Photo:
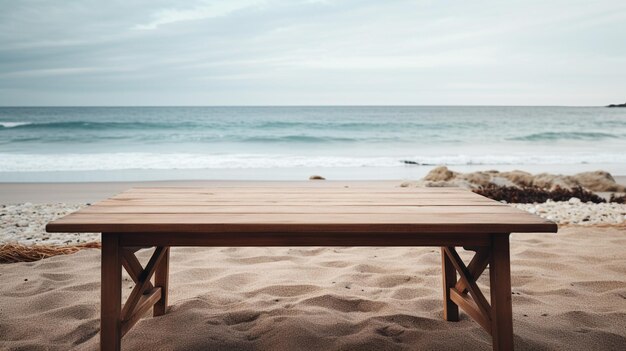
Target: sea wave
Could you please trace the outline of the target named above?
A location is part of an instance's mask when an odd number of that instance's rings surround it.
[[[480,123],[457,122],[459,123],[400,121],[287,121],[256,120],[238,121],[230,121],[226,119],[218,120],[203,120],[199,119],[191,121],[135,121],[131,122],[119,121],[103,121],[83,120],[40,122],[0,122],[0,129],[4,128],[38,130],[52,129],[57,130],[138,130],[142,131],[159,130],[243,130],[241,129],[274,131],[307,130],[337,131],[339,130],[365,132],[385,130],[390,131],[425,130],[438,131],[451,129],[474,127],[481,127]]]
[[[444,127],[439,123],[424,123],[412,121],[326,121],[258,121],[256,122],[250,122],[253,127],[264,129],[292,129],[296,128],[319,129],[327,129],[366,130],[368,131],[373,129],[418,128],[423,128],[434,129]]]
[[[0,122],[0,123],[4,128],[21,129],[51,129],[74,130],[94,130],[117,129],[122,129],[126,130],[131,129],[140,130],[178,127],[182,127],[188,125],[185,123],[181,124],[165,123],[141,122],[104,122],[82,121],[65,121],[63,122],[42,122],[38,123],[28,122]]]
[[[239,141],[257,143],[291,142],[302,143],[314,143],[337,142],[354,142],[362,140],[365,141],[374,142],[387,141],[368,137],[369,138],[347,137],[319,136],[316,136],[301,134],[297,135],[271,136],[259,136],[238,138]],[[231,138],[236,140],[237,138]]]
[[[395,126],[400,127],[427,127],[426,125],[413,123],[389,123],[367,122],[334,122],[296,121],[292,122],[288,121],[257,121],[253,120],[242,122],[243,121],[231,122],[224,120],[214,121],[208,120],[204,121],[168,122],[147,122],[137,121],[131,122],[109,121],[86,121],[77,120],[73,121],[45,122],[0,122],[0,127],[8,128],[31,129],[61,129],[68,130],[79,129],[84,130],[129,129],[138,130],[171,129],[231,129],[248,128],[260,130],[286,130],[327,129],[334,130],[338,129],[359,130],[369,130],[372,128],[387,128]]]
[[[32,122],[0,122],[0,129],[5,128],[15,128],[32,124]]]
[[[545,141],[568,140],[591,140],[614,139],[620,138],[621,136],[615,134],[603,132],[544,132],[540,133],[535,133],[523,136],[510,138],[506,140],[519,141]]]
[[[564,164],[575,164],[600,163],[605,164],[626,163],[626,154],[605,154],[537,155],[533,154],[515,155],[463,155],[417,156],[413,155],[373,157],[322,156],[273,154],[220,154],[176,153],[118,152],[120,153],[60,154],[22,154],[6,153],[0,154],[0,172],[80,171],[141,169],[146,170],[191,169],[235,169],[258,168],[272,169],[281,168],[305,168],[386,167],[413,167],[439,165],[459,166],[464,165],[476,165],[495,166],[499,165]]]
[[[263,135],[251,136],[244,133],[240,135],[219,133],[212,131],[193,133],[178,133],[174,131],[167,131],[162,133],[121,133],[117,132],[103,133],[40,133],[36,136],[16,134],[5,136],[0,140],[0,144],[18,144],[45,143],[54,144],[87,143],[105,143],[112,140],[120,140],[144,144],[149,143],[165,144],[169,143],[174,144],[181,142],[195,142],[200,144],[224,142],[250,144],[301,144],[356,143],[360,142],[378,144],[392,142],[398,143],[414,141],[409,137],[388,137],[364,135],[336,136],[329,135],[295,134],[278,135],[269,133]],[[450,143],[459,142],[456,140],[443,140]]]

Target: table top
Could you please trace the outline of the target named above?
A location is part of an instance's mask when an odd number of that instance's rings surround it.
[[[555,223],[465,190],[456,188],[349,187],[299,186],[291,184],[290,186],[252,187],[215,187],[207,188],[173,187],[133,188],[50,223],[46,226],[47,232],[95,232],[128,233],[170,232],[175,233],[268,233],[272,232],[289,233],[299,232],[306,233],[438,233],[477,234],[523,232],[556,232],[557,227]]]

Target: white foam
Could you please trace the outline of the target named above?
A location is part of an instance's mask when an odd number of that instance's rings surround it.
[[[295,168],[302,167],[333,168],[377,167],[379,168],[410,167],[414,166],[404,164],[401,160],[412,160],[424,165],[496,165],[587,164],[626,164],[626,154],[595,154],[543,155],[527,154],[505,155],[500,154],[486,155],[396,156],[372,157],[320,156],[271,154],[222,154],[218,155],[191,153],[151,153],[139,152],[133,153],[48,154],[18,154],[8,153],[0,154],[0,172],[88,171],[107,170],[130,170],[137,169],[144,170],[209,169]]]
[[[5,128],[12,128],[25,125],[29,125],[33,123],[31,122],[0,122],[0,126],[4,127]]]

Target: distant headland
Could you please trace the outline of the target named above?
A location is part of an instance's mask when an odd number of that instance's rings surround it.
[[[618,107],[626,107],[626,103],[622,104],[611,104],[605,107],[613,108]]]

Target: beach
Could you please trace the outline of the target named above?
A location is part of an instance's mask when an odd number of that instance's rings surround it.
[[[122,341],[123,348],[129,350],[247,350],[270,349],[293,350],[491,350],[491,337],[463,313],[460,322],[442,321],[440,254],[438,248],[308,248],[174,248],[171,255],[170,312],[163,317],[143,319]],[[511,240],[513,309],[516,350],[622,350],[626,342],[626,261],[624,228],[566,227],[557,234],[513,235]],[[97,350],[99,329],[100,249],[88,249],[72,255],[55,257],[36,262],[1,265],[0,349]],[[124,276],[123,291],[127,296],[132,285],[129,276]],[[147,259],[149,252],[140,252],[140,258]]]
[[[491,337],[463,313],[459,323],[443,321],[442,316],[440,251],[437,247],[405,248],[357,247],[245,248],[173,248],[171,261],[170,313],[158,318],[145,317],[123,340],[123,348],[131,350],[171,349],[186,350],[250,350],[254,349],[325,350],[410,350],[414,349],[491,350]],[[577,210],[598,215],[576,225],[562,223],[558,234],[511,234],[511,259],[515,345],[517,350],[622,350],[626,342],[626,267],[624,205],[579,203],[574,202],[515,205],[519,207],[548,208],[543,216],[563,215],[557,221],[571,221]],[[39,261],[0,265],[0,273],[3,283],[0,289],[0,349],[65,349],[97,350],[99,325],[100,249],[86,249],[74,254],[49,258]],[[288,185],[284,182],[198,182],[0,184],[5,241],[11,220],[21,243],[66,245],[99,240],[99,234],[42,234],[44,223],[132,186],[244,186]],[[401,181],[368,182],[311,181],[299,184],[312,187],[379,186],[400,187]],[[612,205],[622,222],[599,223],[610,209]],[[133,281],[124,274],[123,295],[130,293]],[[482,276],[478,283],[488,291],[488,276]],[[143,250],[137,255],[144,260],[148,258],[151,250]],[[22,235],[29,229],[30,239]],[[623,185],[625,177],[616,177]],[[471,257],[461,250],[463,258]]]
[[[131,350],[255,350],[352,351],[421,350],[626,351],[626,120],[624,50],[619,44],[626,33],[626,2],[617,0],[599,2],[291,1],[161,1],[102,2],[37,0],[0,3],[0,351]]]

